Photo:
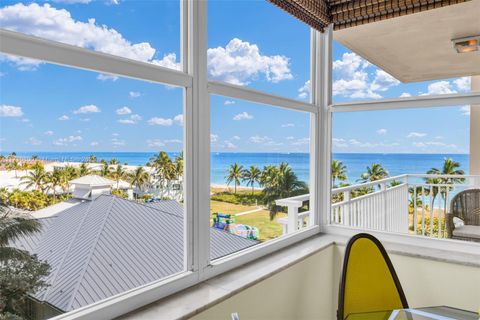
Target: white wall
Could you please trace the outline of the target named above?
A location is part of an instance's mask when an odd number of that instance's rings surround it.
[[[475,175],[480,175],[480,105],[471,105],[470,126],[470,174]],[[471,79],[471,91],[480,91],[480,76],[472,76]]]
[[[216,305],[192,318],[196,320],[205,319],[213,320],[217,319],[228,320],[232,312],[238,312],[241,320],[272,319],[334,319],[337,306],[339,282],[345,246],[331,246],[299,263],[269,278]],[[390,256],[402,284],[408,301],[411,307],[446,305],[478,312],[480,305],[480,268],[466,266],[400,255],[391,254]]]

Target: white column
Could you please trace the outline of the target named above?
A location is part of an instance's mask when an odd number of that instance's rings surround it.
[[[470,174],[475,175],[480,175],[480,105],[471,105],[470,124]],[[471,76],[471,92],[480,91],[480,76]]]

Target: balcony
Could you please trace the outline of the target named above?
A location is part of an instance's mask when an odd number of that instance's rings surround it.
[[[330,224],[338,226],[424,236],[432,238],[449,238],[445,216],[449,213],[451,200],[459,191],[475,188],[480,188],[480,175],[445,175],[423,174],[404,174],[376,181],[332,189],[331,194],[332,202],[330,216]],[[276,205],[288,207],[288,216],[277,220],[282,224],[284,234],[288,234],[309,226],[309,221],[312,221],[311,211],[300,211],[310,198],[309,194],[277,200]]]

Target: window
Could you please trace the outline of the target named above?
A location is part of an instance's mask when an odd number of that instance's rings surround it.
[[[238,85],[309,102],[310,88],[310,30],[307,26],[271,4],[263,1],[211,1],[208,5],[209,12],[208,65],[208,77],[212,80],[223,81],[231,84]]]
[[[184,89],[120,77],[107,81],[98,78],[98,73],[39,62],[35,71],[20,71],[10,63],[2,63],[2,80],[0,98],[2,148],[0,152],[2,172],[0,181],[1,201],[15,210],[27,210],[39,223],[41,232],[20,236],[12,245],[36,255],[51,268],[43,274],[49,287],[45,294],[39,293],[32,296],[38,301],[32,307],[42,314],[51,308],[65,312],[72,311],[139,287],[185,272],[186,212],[184,205],[184,158],[190,155],[184,153],[183,116]]]
[[[211,160],[211,257],[213,259],[304,229],[314,224],[309,205],[310,201],[309,187],[310,173],[310,113],[272,107],[222,96],[211,96],[211,147],[212,151]],[[226,238],[220,243],[214,243],[221,233]]]

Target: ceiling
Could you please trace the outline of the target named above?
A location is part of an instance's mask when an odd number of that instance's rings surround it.
[[[464,76],[480,75],[480,52],[458,54],[453,48],[452,39],[476,35],[480,35],[480,0],[470,1],[431,10],[398,17],[345,29],[334,31],[334,38],[348,48],[403,82],[413,82],[442,79]]]

